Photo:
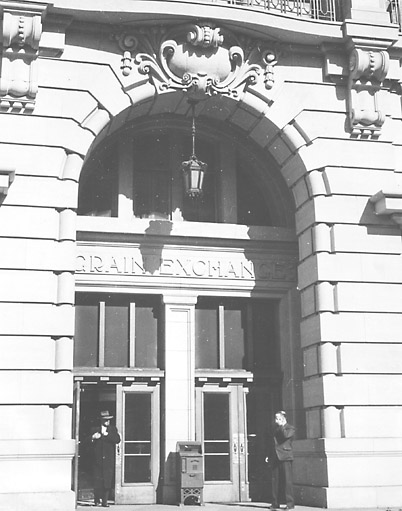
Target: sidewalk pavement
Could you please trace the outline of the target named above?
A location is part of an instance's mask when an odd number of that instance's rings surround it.
[[[179,510],[188,511],[267,511],[270,504],[255,502],[247,502],[245,503],[228,503],[224,504],[216,503],[207,503],[202,506],[188,506],[155,504],[143,505],[116,505],[110,504],[109,511],[175,511]],[[329,511],[402,511],[402,504],[400,508],[390,508],[385,506],[380,508],[361,508],[333,509]],[[83,502],[79,502],[76,510],[83,511],[88,511],[91,509],[95,509],[92,503]],[[295,511],[319,511],[324,508],[321,508],[295,505]],[[105,508],[95,508],[100,510]]]

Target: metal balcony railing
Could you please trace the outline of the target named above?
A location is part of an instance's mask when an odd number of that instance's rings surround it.
[[[343,20],[342,11],[342,0],[211,0],[221,3],[243,6],[248,6],[258,8],[265,11],[279,12],[287,15],[334,22]]]
[[[388,11],[390,15],[390,19],[391,23],[394,23],[399,25],[401,31],[401,18],[400,1],[398,0],[389,0],[388,7]]]

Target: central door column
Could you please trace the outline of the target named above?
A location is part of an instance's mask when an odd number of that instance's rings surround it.
[[[164,408],[163,432],[165,460],[163,473],[163,503],[169,504],[177,502],[176,491],[176,441],[195,441],[195,406],[194,402],[195,394],[195,325],[194,320],[197,297],[191,296],[164,295],[163,300],[165,307],[165,357]]]

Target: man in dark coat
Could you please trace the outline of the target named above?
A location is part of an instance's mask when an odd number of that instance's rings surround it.
[[[99,506],[102,499],[102,507],[109,507],[108,502],[109,492],[112,486],[115,464],[115,446],[119,443],[121,439],[116,427],[110,424],[110,420],[114,417],[107,411],[102,411],[100,415],[100,425],[92,429],[91,441],[93,445],[94,463],[94,496],[95,506]]]
[[[293,449],[292,444],[295,432],[295,428],[291,425],[287,423],[286,414],[284,411],[280,411],[275,414],[275,425],[273,435],[271,451],[266,459],[270,464],[272,468],[272,509],[279,509],[281,495],[284,498],[287,509],[294,509],[293,484],[292,470],[293,454]]]

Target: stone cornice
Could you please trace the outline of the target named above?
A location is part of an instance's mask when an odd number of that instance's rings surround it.
[[[346,41],[347,49],[352,50],[355,48],[360,48],[367,51],[372,50],[372,51],[385,50],[398,40],[399,36],[399,26],[392,24],[381,25],[358,22],[351,20],[346,20],[342,27],[343,35]]]

